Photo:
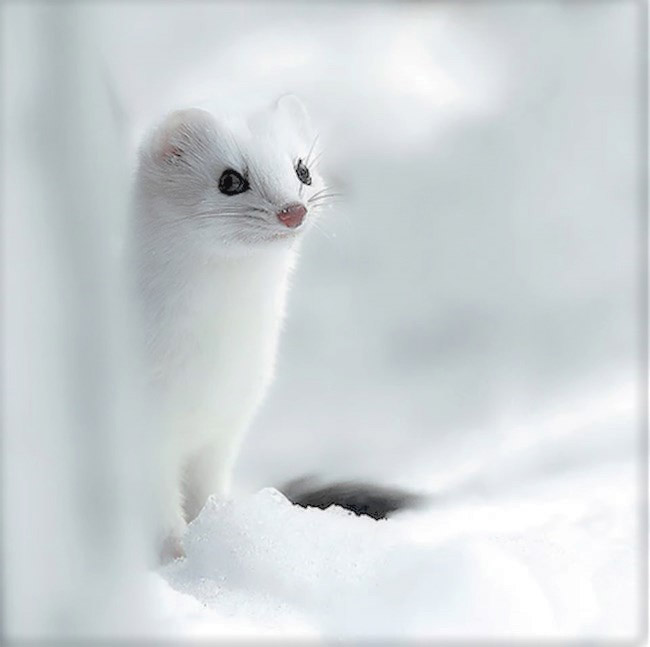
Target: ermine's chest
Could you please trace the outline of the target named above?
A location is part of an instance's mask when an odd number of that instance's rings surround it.
[[[286,275],[272,272],[233,271],[221,270],[195,276],[184,297],[171,295],[164,307],[155,309],[160,315],[151,319],[153,345],[150,349],[154,376],[162,407],[168,417],[192,428],[234,424],[251,414],[271,378],[280,324],[283,313]]]

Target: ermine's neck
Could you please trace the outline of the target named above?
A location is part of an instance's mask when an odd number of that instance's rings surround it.
[[[170,291],[170,295],[185,290],[205,290],[209,292],[220,291],[225,300],[224,306],[233,301],[259,297],[263,300],[264,295],[284,290],[286,277],[293,263],[294,251],[290,249],[256,250],[242,255],[220,255],[202,250],[190,249],[186,253],[176,254],[166,259],[157,269],[165,278],[167,285],[177,283]]]
[[[160,330],[168,325],[175,326],[195,325],[197,319],[210,318],[216,315],[221,321],[263,317],[268,322],[283,315],[287,278],[294,261],[296,249],[278,247],[251,251],[245,254],[219,255],[209,250],[193,247],[186,241],[176,240],[171,244],[149,237],[143,243],[148,250],[140,258],[140,288],[147,303],[149,325]]]
[[[244,256],[230,257],[209,257],[201,264],[193,268],[194,280],[198,298],[211,300],[211,294],[219,301],[219,307],[226,311],[231,309],[244,312],[253,317],[255,312],[266,311],[270,314],[282,315],[288,275],[293,261],[293,251],[286,249],[256,252]]]

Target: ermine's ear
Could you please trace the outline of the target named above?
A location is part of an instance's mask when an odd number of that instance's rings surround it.
[[[313,130],[307,110],[301,100],[295,94],[286,94],[279,97],[275,103],[275,112],[288,126],[296,131],[301,138],[308,140],[313,139]]]
[[[154,133],[152,144],[152,152],[157,161],[164,162],[185,158],[191,151],[195,156],[206,145],[207,135],[214,125],[214,119],[211,114],[203,110],[195,108],[174,111],[167,116]]]

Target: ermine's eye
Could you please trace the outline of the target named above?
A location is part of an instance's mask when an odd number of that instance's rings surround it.
[[[249,190],[250,186],[247,179],[233,169],[227,169],[222,174],[220,178],[218,187],[221,193],[231,196],[242,193]]]
[[[299,179],[302,183],[307,185],[311,185],[312,181],[310,173],[307,167],[303,162],[302,159],[299,159],[295,168],[296,173]]]

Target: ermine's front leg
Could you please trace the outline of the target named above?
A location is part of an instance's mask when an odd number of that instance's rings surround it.
[[[229,490],[232,467],[235,456],[236,444],[240,435],[238,433],[235,439],[231,434],[226,440],[220,436],[208,442],[195,452],[185,466],[183,482],[183,506],[185,519],[188,523],[197,517],[210,495],[215,495],[220,498],[224,498]]]
[[[184,517],[182,491],[181,473],[181,464],[177,457],[168,457],[168,460],[161,470],[162,476],[160,483],[162,490],[160,499],[162,507],[158,530],[159,560],[163,564],[186,555],[182,546],[182,538],[187,525]]]

